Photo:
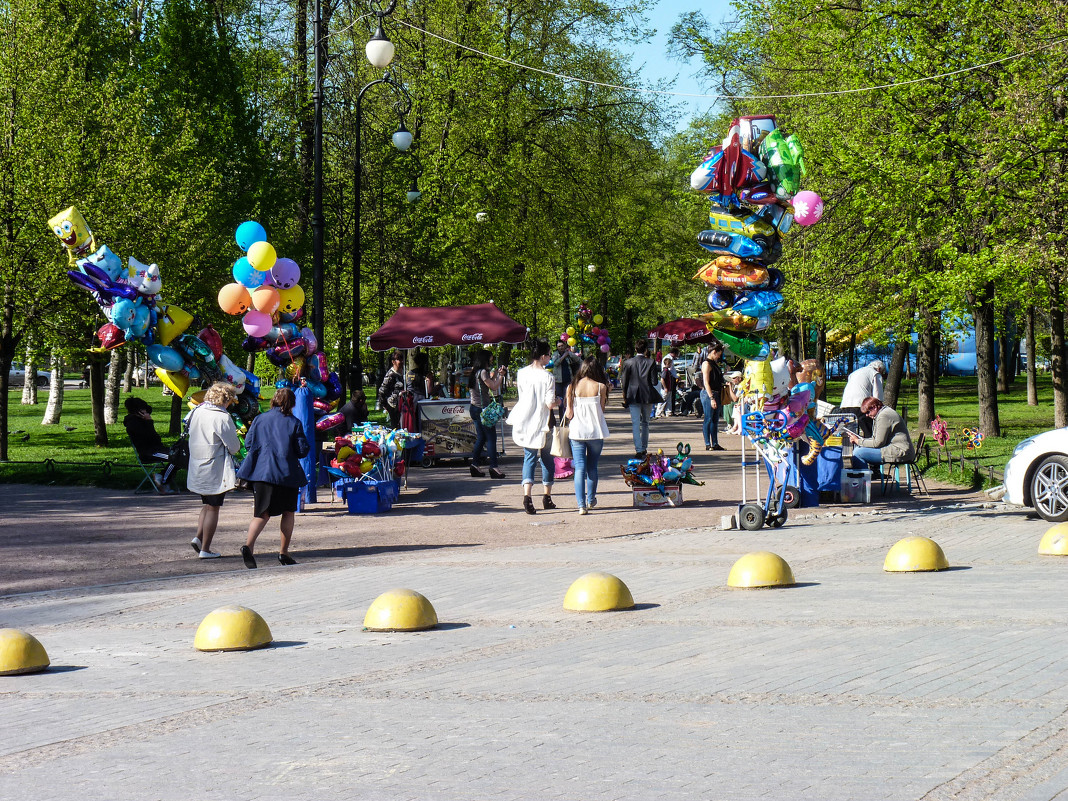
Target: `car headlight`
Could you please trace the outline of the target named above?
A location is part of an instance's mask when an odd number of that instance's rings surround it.
[[[1018,454],[1024,449],[1029,446],[1035,441],[1036,437],[1032,437],[1026,439],[1022,441],[1014,448],[1013,455],[1014,457]]]

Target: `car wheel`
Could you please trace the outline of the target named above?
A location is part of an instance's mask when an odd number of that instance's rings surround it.
[[[1051,522],[1068,522],[1068,458],[1060,455],[1052,455],[1043,460],[1031,479],[1031,498],[1036,511],[1044,519]]]
[[[43,376],[37,376],[36,381],[36,385],[40,388],[47,387],[50,383],[48,378]]]

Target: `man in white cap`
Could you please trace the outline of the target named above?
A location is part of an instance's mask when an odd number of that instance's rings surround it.
[[[839,410],[844,413],[852,413],[856,415],[860,432],[864,437],[870,437],[872,433],[872,422],[868,416],[861,413],[860,407],[864,400],[870,396],[883,401],[883,379],[889,375],[887,369],[883,361],[876,359],[867,365],[856,370],[849,375]]]

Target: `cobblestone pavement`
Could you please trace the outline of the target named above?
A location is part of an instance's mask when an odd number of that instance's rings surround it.
[[[48,649],[53,667],[44,674],[0,678],[0,799],[553,799],[1068,799],[1068,635],[1064,607],[1068,560],[1036,555],[1045,524],[1013,512],[974,507],[884,511],[847,517],[798,517],[780,529],[751,533],[698,527],[543,545],[402,551],[380,560],[343,560],[283,569],[238,571],[0,597],[0,625],[31,631]],[[233,602],[252,607],[269,621],[274,647],[249,653],[201,654],[192,648],[193,631],[210,610]],[[377,594],[396,586],[417,589],[433,602],[443,625],[423,634],[362,632],[363,614]],[[639,608],[601,615],[563,612],[561,602],[569,583],[591,569],[611,572],[628,583]],[[791,589],[743,591],[724,586],[733,561],[752,550],[772,550],[788,560],[800,585]],[[885,574],[881,568],[888,547],[911,533],[932,536],[945,550],[953,569],[929,574]]]

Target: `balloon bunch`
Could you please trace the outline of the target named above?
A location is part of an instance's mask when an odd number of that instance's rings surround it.
[[[421,436],[402,429],[389,429],[376,424],[366,423],[355,427],[351,435],[336,437],[335,442],[335,457],[330,463],[331,473],[359,479],[388,480],[394,476],[401,477],[406,469],[402,452]]]
[[[944,420],[937,414],[935,419],[931,421],[930,426],[933,437],[939,447],[945,447],[949,441],[950,437],[948,426]]]
[[[575,323],[567,328],[560,336],[560,340],[565,342],[572,347],[581,344],[595,345],[605,354],[610,353],[611,339],[607,327],[603,327],[603,317],[599,314],[594,314],[584,301],[577,310]]]
[[[771,266],[782,256],[781,237],[788,234],[794,222],[807,226],[819,221],[823,212],[822,200],[814,192],[798,192],[805,169],[803,148],[796,136],[786,136],[776,128],[774,115],[735,118],[724,141],[711,150],[691,175],[691,187],[711,196],[710,228],[698,233],[698,243],[717,258],[703,266],[694,277],[702,281],[710,290],[707,301],[711,313],[700,317],[729,351],[746,360],[767,360],[771,347],[757,333],[769,327],[772,315],[783,305],[784,274]]]
[[[794,442],[803,436],[808,438],[810,449],[802,461],[806,464],[812,464],[829,437],[835,433],[843,421],[828,426],[817,419],[815,412],[817,398],[825,380],[823,364],[815,359],[807,359],[801,363],[782,357],[774,360],[747,361],[742,381],[739,386],[747,407],[754,410],[742,415],[742,432],[773,461],[781,461],[787,458]]]
[[[966,428],[961,429],[960,441],[967,450],[977,450],[981,449],[985,435],[979,428]]]
[[[339,377],[331,369],[312,329],[298,325],[304,314],[305,293],[299,285],[300,267],[291,259],[278,257],[274,247],[266,239],[266,230],[256,221],[246,221],[237,227],[234,240],[245,254],[236,260],[232,269],[233,282],[223,286],[218,295],[219,306],[227,314],[242,315],[242,325],[247,336],[241,347],[249,353],[264,351],[267,359],[282,372],[276,387],[307,387],[315,399],[313,405],[318,418],[316,426],[319,431],[334,427],[341,420],[335,409],[343,393]],[[322,425],[327,416],[331,419],[330,425]]]
[[[49,220],[49,225],[67,249],[70,260],[77,267],[66,274],[76,285],[92,293],[108,321],[96,332],[103,350],[110,350],[132,341],[142,342],[160,380],[180,397],[186,397],[191,382],[196,385],[224,380],[234,386],[238,394],[237,416],[248,422],[259,412],[259,379],[232,362],[224,353],[221,337],[209,324],[196,334],[186,333],[194,321],[194,317],[178,307],[160,303],[161,279],[157,264],[144,264],[132,256],[128,260],[128,267],[123,267],[122,260],[105,245],[99,247],[80,212],[72,206]]]
[[[627,485],[633,488],[651,487],[658,490],[662,495],[666,494],[666,487],[685,483],[703,487],[704,482],[696,480],[692,472],[691,446],[680,442],[677,446],[677,454],[669,456],[664,454],[663,450],[659,450],[655,456],[649,455],[642,459],[632,459],[620,467],[623,478]]]

